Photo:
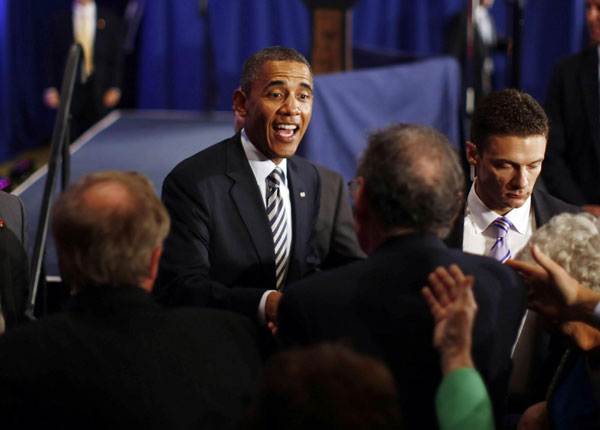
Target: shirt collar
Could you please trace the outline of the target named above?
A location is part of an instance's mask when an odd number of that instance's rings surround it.
[[[241,131],[241,140],[243,149],[258,182],[264,182],[269,175],[276,167],[280,167],[284,174],[284,181],[287,185],[287,159],[284,158],[278,165],[268,158],[261,152],[257,148],[249,139],[244,128]]]
[[[477,234],[482,232],[499,217],[499,214],[491,210],[480,200],[475,191],[473,184],[468,195],[467,202],[466,215],[472,218],[475,228]],[[531,202],[531,195],[522,206],[518,208],[514,208],[504,216],[512,223],[512,228],[523,235],[527,232],[530,218]]]
[[[83,5],[79,3],[74,3],[73,8],[73,13],[77,15],[88,15],[95,14],[96,12],[96,6],[95,2],[90,2],[89,4]]]

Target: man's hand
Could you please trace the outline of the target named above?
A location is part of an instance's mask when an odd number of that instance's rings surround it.
[[[267,324],[273,335],[276,335],[277,331],[278,321],[278,307],[283,294],[275,291],[270,293],[267,297],[265,305],[265,320]]]
[[[430,287],[424,287],[422,293],[430,308],[435,320],[434,337],[433,341],[434,347],[441,353],[441,365],[443,374],[445,375],[461,367],[474,367],[471,355],[472,331],[474,320],[477,310],[477,306],[472,291],[474,280],[472,276],[465,276],[457,265],[453,264],[448,270],[440,266],[428,276]]]
[[[537,245],[533,245],[531,250],[533,258],[540,266],[536,266],[515,260],[508,260],[505,264],[518,271],[520,275],[529,288],[529,307],[548,318],[561,321],[577,320],[591,323],[594,308],[600,299],[600,295],[582,286],[575,280],[558,264],[542,252]]]
[[[46,89],[43,94],[43,98],[44,104],[48,107],[52,109],[57,109],[60,103],[60,97],[58,92],[56,88],[51,87]]]
[[[109,88],[105,93],[103,99],[103,103],[105,107],[110,108],[111,108],[117,105],[120,99],[121,95],[121,91],[119,89],[113,88]]]
[[[585,205],[581,207],[586,211],[591,213],[597,217],[600,217],[600,205]]]

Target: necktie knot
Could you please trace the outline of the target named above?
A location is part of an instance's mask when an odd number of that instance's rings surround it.
[[[277,188],[285,181],[285,176],[281,168],[280,167],[276,167],[269,175],[267,178],[267,182],[270,187]]]
[[[503,217],[498,217],[494,222],[495,227],[496,225],[497,233],[497,237],[505,237],[510,229],[512,225],[512,223],[507,219]]]
[[[496,228],[496,240],[490,251],[490,256],[503,263],[512,256],[511,255],[507,240],[507,236],[512,224],[509,220],[504,217],[498,217],[493,223]]]

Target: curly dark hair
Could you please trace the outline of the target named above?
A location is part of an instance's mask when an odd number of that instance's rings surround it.
[[[396,124],[370,134],[368,146],[359,164],[357,175],[364,178],[366,197],[383,228],[401,227],[414,229],[423,233],[434,233],[443,238],[449,233],[454,218],[461,208],[464,194],[465,180],[460,164],[458,155],[445,136],[431,127],[412,124]]]
[[[484,149],[490,136],[513,136],[524,137],[542,135],[548,138],[549,126],[548,119],[543,109],[535,99],[528,94],[512,89],[506,89],[501,91],[491,93],[481,101],[474,113],[471,126],[471,140],[480,151]]]
[[[255,53],[246,60],[242,68],[240,84],[241,89],[249,96],[253,83],[257,80],[263,64],[270,61],[281,61],[296,62],[304,64],[308,67],[312,78],[313,74],[310,64],[302,54],[291,48],[279,46],[272,46],[260,50]]]

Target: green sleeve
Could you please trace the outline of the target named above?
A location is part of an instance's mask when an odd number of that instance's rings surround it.
[[[484,384],[478,372],[471,368],[462,368],[452,372],[445,377],[438,388],[435,401],[436,410],[439,424],[441,430],[462,430],[467,429],[494,430],[494,424],[491,403]]]

